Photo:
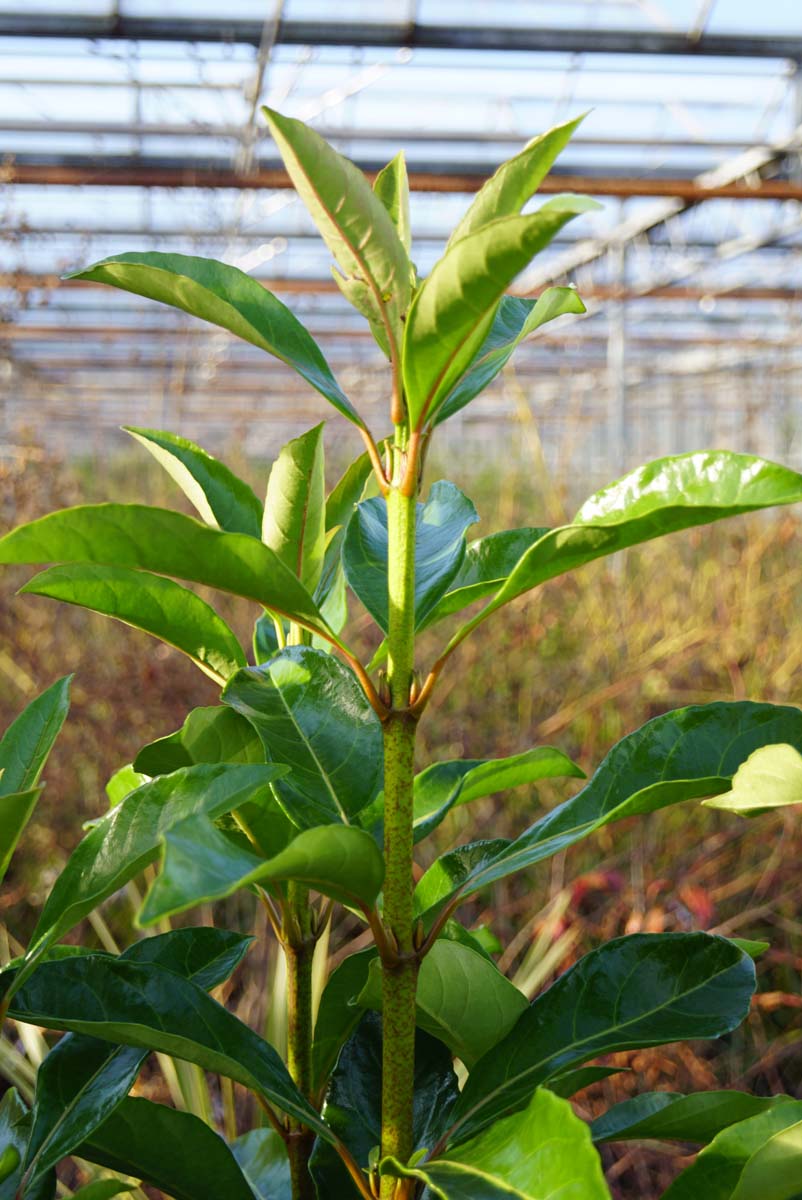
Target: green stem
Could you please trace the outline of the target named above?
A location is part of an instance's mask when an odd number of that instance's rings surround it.
[[[287,969],[288,1071],[304,1097],[312,1098],[313,983],[312,974],[315,941],[311,926],[311,913],[307,888],[297,883],[288,883],[287,888],[286,916],[284,948]],[[291,1122],[287,1141],[293,1200],[315,1200],[316,1191],[308,1167],[314,1136],[297,1122]]]
[[[384,846],[386,874],[384,884],[384,922],[396,955],[383,963],[382,987],[383,1034],[382,1153],[406,1162],[413,1151],[412,1120],[415,1025],[415,999],[418,965],[413,944],[412,854],[413,784],[416,721],[408,710],[414,667],[415,633],[414,613],[416,497],[401,486],[412,474],[405,466],[406,443],[403,429],[396,428],[393,486],[388,496],[388,595],[389,599],[388,676],[392,709],[384,724]],[[397,1180],[384,1176],[381,1183],[381,1198],[399,1197],[407,1193]]]

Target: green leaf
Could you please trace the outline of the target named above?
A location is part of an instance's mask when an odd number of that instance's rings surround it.
[[[402,245],[408,256],[411,250],[411,231],[409,205],[409,183],[404,152],[400,151],[388,164],[377,173],[373,185],[374,192],[389,214],[395,227]]]
[[[688,1095],[666,1092],[645,1093],[619,1103],[591,1123],[591,1134],[595,1142],[641,1139],[674,1140],[707,1144],[726,1128],[789,1101],[789,1096],[760,1097],[736,1091],[725,1090]]]
[[[322,994],[315,1023],[312,1055],[313,1063],[313,1090],[318,1093],[332,1072],[342,1046],[361,1019],[363,1012],[356,1001],[367,983],[370,966],[376,957],[375,947],[371,946],[345,958],[331,973]]]
[[[300,828],[351,820],[372,800],[381,785],[383,762],[382,726],[353,673],[339,661],[312,647],[298,646],[287,649],[261,667],[242,670],[230,680],[223,693],[223,700],[251,722],[262,740],[268,760],[290,764],[292,774],[274,784],[275,792],[288,817]]]
[[[382,1031],[379,1017],[371,1013],[363,1014],[358,1027],[343,1048],[327,1092],[323,1115],[337,1137],[347,1146],[357,1163],[364,1169],[368,1168],[369,1157],[381,1140],[380,1105],[376,1103],[382,1092]],[[413,1148],[431,1148],[445,1129],[458,1092],[450,1054],[443,1044],[421,1032],[416,1033],[413,1114]],[[350,1200],[358,1195],[340,1159],[330,1147],[318,1141],[313,1153],[310,1166],[321,1196]]]
[[[66,717],[69,707],[69,694],[72,675],[60,679],[35,698],[13,721],[0,740],[0,796],[27,791],[37,785],[46,760]]]
[[[559,750],[552,747],[538,747],[506,758],[486,760],[451,760],[433,764],[414,778],[414,827],[416,843],[436,828],[451,809],[507,789],[516,787],[545,778],[566,777],[585,778],[584,771]]]
[[[553,855],[616,820],[655,811],[685,800],[726,792],[739,765],[759,746],[783,741],[802,747],[802,713],[797,708],[742,702],[687,707],[660,715],[615,745],[586,786],[572,798],[552,810],[512,842],[483,843],[475,853],[470,847],[452,852],[434,863],[417,885],[416,901],[419,912],[432,911],[453,899],[458,892],[466,897],[491,883]]]
[[[678,1176],[664,1194],[664,1200],[743,1200],[798,1200],[802,1176],[802,1102],[787,1100],[768,1110],[723,1130],[700,1152],[692,1166]]]
[[[249,536],[218,531],[180,513],[147,506],[108,503],[63,509],[21,526],[0,538],[0,563],[87,562],[149,570],[197,582],[250,599],[324,636],[329,632],[308,592],[269,548]]]
[[[0,1200],[17,1200],[24,1171],[24,1156],[29,1134],[31,1118],[15,1087],[9,1087],[0,1101]],[[26,1200],[53,1200],[56,1190],[56,1177],[52,1171],[27,1188],[25,1194]]]
[[[130,1098],[125,1100],[76,1152],[81,1157],[113,1170],[133,1176],[177,1200],[197,1200],[204,1196],[224,1198],[228,1200],[253,1200],[253,1193],[229,1146],[206,1124],[195,1116],[141,1098]]]
[[[452,483],[439,481],[432,485],[426,504],[418,504],[416,512],[415,563],[415,603],[416,625],[420,627],[457,574],[465,554],[465,530],[479,519],[474,506]],[[387,559],[388,549],[387,508],[384,497],[375,497],[358,505],[348,525],[343,546],[343,561],[348,583],[385,633],[388,627]]]
[[[273,781],[286,771],[285,767],[269,764],[253,765],[203,764],[183,769],[144,784],[98,822],[76,848],[49,895],[33,934],[31,954],[38,953],[68,930],[157,857],[163,835],[171,826],[192,815],[204,813],[214,819],[263,793]]]
[[[289,309],[257,281],[237,268],[211,259],[162,252],[133,252],[113,256],[65,277],[104,283],[175,307],[225,329],[281,360],[294,369],[341,413],[361,428],[363,423],[338,384],[318,345]]]
[[[500,217],[520,212],[524,204],[533,196],[586,114],[554,127],[533,139],[516,155],[502,164],[480,189],[465,215],[451,234],[449,245]]]
[[[347,604],[345,600],[345,583],[341,555],[346,528],[356,505],[366,494],[373,479],[369,456],[365,453],[351,463],[328,497],[325,512],[326,544],[321,578],[315,593],[315,599],[319,604],[327,597],[332,597],[336,594],[339,602],[345,605],[345,613],[347,617]],[[327,618],[336,630],[336,626],[326,610]]]
[[[754,815],[770,809],[802,803],[802,756],[795,747],[785,744],[766,745],[753,752],[735,773],[730,791],[722,796],[703,801],[703,805],[745,815]]]
[[[725,939],[701,933],[631,935],[613,940],[586,955],[529,1005],[509,1034],[478,1062],[469,1076],[455,1110],[452,1134],[459,1142],[527,1102],[533,1090],[551,1078],[600,1055],[633,1048],[660,1045],[684,1039],[717,1037],[732,1030],[746,1016],[756,980],[753,962]]]
[[[136,772],[132,764],[126,764],[115,772],[109,779],[105,787],[106,794],[109,800],[110,807],[114,807],[119,803],[129,794],[148,780],[147,773]]]
[[[537,253],[544,248],[571,218],[599,205],[585,197],[563,197],[526,216],[504,216],[453,242],[418,290],[406,318],[403,351],[403,379],[411,426],[418,430],[431,419],[473,361],[492,325],[496,308],[508,286]]]
[[[202,763],[263,763],[265,759],[260,740],[250,723],[229,707],[220,705],[192,709],[180,729],[147,745],[139,751],[134,761],[134,770],[150,776],[168,774],[184,767]]]
[[[257,1092],[327,1140],[332,1135],[296,1087],[275,1050],[209,996],[200,986],[161,966],[114,959],[102,954],[40,963],[10,1002],[9,1014],[15,1019],[47,1028],[82,1033],[116,1043],[158,1051],[196,1063],[205,1070],[225,1075]]]
[[[186,654],[205,673],[221,684],[247,661],[235,634],[214,609],[192,591],[162,576],[130,568],[89,563],[78,563],[50,568],[37,575],[20,589],[21,593],[46,596],[116,618],[126,624],[149,633]]]
[[[264,114],[294,187],[309,211],[322,237],[345,276],[346,294],[371,323],[382,329],[393,358],[398,356],[397,347],[401,339],[401,320],[409,305],[410,293],[409,260],[392,220],[382,202],[374,193],[362,172],[304,123],[263,107]],[[358,297],[348,285],[353,280],[359,291]]]
[[[510,1031],[527,1008],[526,998],[498,969],[492,961],[461,943],[439,938],[421,963],[416,996],[418,1026],[446,1044],[470,1068]],[[381,965],[376,959],[371,965],[367,985],[357,1000],[360,1005],[377,1009],[381,1008]]]
[[[179,486],[207,524],[226,531],[260,537],[262,517],[262,505],[250,487],[228,468],[200,447],[180,436],[169,432],[129,426],[124,426],[125,431],[129,433],[147,449]]]
[[[802,476],[782,466],[751,456],[721,450],[678,455],[650,462],[590,497],[577,513],[571,524],[550,531],[525,552],[488,606],[453,635],[449,649],[499,607],[544,582],[595,559],[663,535],[738,514],[802,501]]]
[[[273,465],[269,477],[262,529],[262,539],[310,593],[314,592],[322,573],[325,543],[325,498],[323,425],[322,423],[284,445]]]
[[[289,1161],[285,1143],[275,1130],[267,1128],[256,1128],[234,1140],[230,1148],[253,1193],[254,1200],[291,1200],[292,1193]]]
[[[33,1182],[44,1176],[97,1128],[124,1099],[137,1077],[148,1052],[132,1046],[111,1046],[108,1042],[78,1034],[66,1034],[45,1058],[39,1069],[25,1169]],[[135,943],[121,958],[127,961],[155,963],[192,980],[203,989],[211,989],[229,977],[247,951],[252,939],[232,932],[204,927],[175,931]]]
[[[195,816],[168,829],[164,836],[164,860],[159,874],[150,889],[138,918],[141,925],[146,926],[200,904],[224,898],[251,884],[296,880],[347,905],[372,908],[381,889],[384,875],[384,859],[373,838],[363,830],[348,826],[324,826],[305,830],[294,838],[284,850],[266,860],[225,836],[206,816]]]
[[[135,1190],[135,1185],[116,1180],[106,1179],[93,1182],[73,1193],[73,1200],[109,1200],[114,1196]]]
[[[512,1196],[525,1200],[609,1200],[610,1194],[605,1183],[599,1158],[591,1142],[587,1126],[574,1114],[568,1102],[545,1090],[537,1090],[525,1111],[500,1120],[490,1129],[441,1157],[427,1161],[419,1167],[403,1167],[392,1159],[382,1162],[382,1173],[420,1179],[426,1183],[432,1196],[445,1200],[503,1200]]]
[[[459,411],[484,390],[505,366],[518,346],[532,333],[563,314],[583,314],[587,309],[573,287],[553,287],[545,290],[536,301],[504,295],[496,311],[490,330],[465,373],[444,401],[434,419],[434,425],[439,424]]]
[[[20,838],[31,817],[43,789],[40,785],[23,792],[0,794],[0,882],[2,882]]]
[[[554,1094],[567,1099],[594,1083],[620,1073],[625,1068],[616,1068],[593,1066],[586,1066],[572,1069],[550,1080],[544,1085]]]

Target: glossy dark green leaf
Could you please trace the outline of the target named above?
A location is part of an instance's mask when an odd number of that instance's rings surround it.
[[[499,845],[495,854],[485,846],[479,854],[460,849],[438,860],[421,879],[416,892],[419,911],[430,910],[453,897],[457,890],[466,896],[515,871],[537,863],[612,822],[630,816],[648,813],[682,801],[726,792],[737,769],[757,747],[782,741],[802,748],[802,712],[796,708],[753,703],[749,701],[686,707],[653,719],[613,747],[586,786],[579,793],[544,816],[514,841]]]
[[[112,1042],[161,1052],[199,1064],[203,1069],[225,1075],[253,1090],[328,1139],[329,1131],[293,1083],[276,1050],[215,1001],[198,985],[163,967],[97,955],[40,963],[13,998],[8,1013],[16,1019],[46,1028],[81,1033]]]
[[[263,107],[263,112],[293,184],[310,213],[321,235],[345,277],[345,293],[370,322],[383,330],[393,359],[397,357],[401,334],[401,320],[409,304],[410,286],[408,257],[389,214],[361,171],[304,123]],[[348,286],[353,281],[358,292]]]
[[[68,675],[58,680],[27,705],[7,729],[0,740],[0,796],[27,791],[38,784],[45,762],[66,717],[69,707],[69,695],[72,676]]]
[[[526,216],[503,216],[452,242],[416,293],[405,323],[403,353],[403,380],[411,424],[417,430],[430,421],[474,359],[491,327],[497,306],[511,282],[572,218],[599,205],[579,195],[554,198],[538,211]]]
[[[397,231],[400,240],[407,254],[411,252],[411,233],[409,203],[409,184],[404,152],[400,151],[388,164],[377,173],[373,185],[374,192],[388,212]]]
[[[237,268],[211,259],[162,252],[135,252],[116,255],[68,276],[103,283],[173,306],[227,330],[287,363],[350,420],[361,426],[362,422],[338,384],[319,347],[290,310],[256,280]]]
[[[325,545],[325,497],[323,423],[285,444],[274,463],[269,476],[262,529],[262,539],[311,594],[319,582],[322,570]]]
[[[263,506],[251,488],[228,468],[200,447],[175,433],[125,425],[125,430],[144,446],[170,475],[182,490],[207,524],[226,531],[260,537]]]
[[[220,705],[192,709],[180,729],[143,747],[136,756],[133,764],[135,771],[151,776],[168,774],[181,768],[202,763],[263,763],[265,759],[260,740],[249,722],[227,706]]]
[[[370,966],[376,957],[376,950],[372,946],[348,956],[331,972],[321,997],[314,1029],[313,1052],[313,1088],[316,1093],[323,1087],[333,1070],[341,1048],[364,1014],[357,1001],[367,982]]]
[[[723,1130],[701,1151],[692,1165],[677,1177],[664,1194],[664,1200],[761,1200],[796,1200],[802,1190],[802,1101],[787,1101]]]
[[[253,1200],[253,1193],[229,1146],[207,1125],[197,1117],[144,1099],[127,1098],[76,1152],[82,1158],[139,1179],[176,1200],[200,1200],[203,1196],[229,1200]]]
[[[353,673],[339,661],[315,648],[300,646],[287,649],[261,667],[242,670],[233,677],[223,693],[224,701],[249,720],[261,737],[268,760],[289,764],[292,774],[274,784],[275,791],[289,818],[301,828],[353,819],[373,798],[382,784],[383,748],[381,724]]]
[[[371,1013],[363,1015],[357,1028],[343,1048],[327,1092],[323,1116],[363,1169],[367,1168],[370,1152],[379,1145],[381,1133],[380,1097],[382,1089],[382,1031],[379,1017]],[[431,1148],[445,1129],[458,1092],[450,1054],[443,1044],[423,1033],[416,1034],[413,1124],[413,1143],[415,1148]],[[358,1195],[340,1159],[330,1147],[318,1141],[312,1156],[311,1169],[321,1196],[350,1200]]]
[[[463,408],[486,388],[505,366],[519,345],[531,334],[544,325],[562,315],[584,313],[586,308],[575,289],[568,287],[553,287],[545,290],[536,301],[510,296],[503,297],[497,309],[488,334],[465,373],[437,411],[434,421],[436,425],[452,416]]]
[[[478,1062],[470,1074],[456,1108],[452,1138],[461,1141],[505,1115],[525,1105],[535,1088],[557,1075],[606,1053],[687,1039],[718,1037],[731,1030],[746,1016],[755,984],[754,964],[726,939],[701,933],[637,935],[612,940],[586,955],[529,1005],[509,1034]]]
[[[427,1183],[431,1196],[446,1200],[503,1200],[512,1196],[520,1200],[609,1200],[610,1194],[605,1182],[599,1157],[591,1142],[587,1126],[573,1112],[569,1103],[546,1090],[537,1090],[525,1111],[504,1118],[471,1140],[450,1151],[415,1168],[404,1168],[390,1159],[382,1164],[383,1173],[417,1178]]]
[[[456,576],[465,555],[465,530],[479,519],[473,504],[451,483],[440,481],[433,484],[426,504],[418,504],[415,547],[415,602],[416,624],[421,625]],[[387,565],[388,541],[386,500],[377,496],[358,505],[348,525],[343,546],[343,561],[348,583],[385,633],[388,626]]]
[[[256,1200],[292,1200],[292,1194],[289,1161],[285,1143],[275,1130],[268,1128],[256,1128],[234,1140],[230,1148]]]
[[[739,767],[733,778],[731,788],[726,794],[703,802],[707,806],[741,814],[745,816],[758,814],[767,810],[802,803],[802,756],[794,746],[780,743],[760,747]]]
[[[534,195],[556,159],[568,143],[574,132],[584,118],[585,114],[556,126],[532,139],[520,152],[502,164],[480,189],[463,218],[451,234],[449,245],[500,217],[519,213],[526,202]]]
[[[461,943],[443,938],[437,941],[421,963],[416,996],[418,1026],[447,1045],[454,1055],[471,1067],[510,1031],[528,1007],[526,998],[498,969],[492,961]],[[377,960],[371,964],[367,985],[358,998],[361,1006],[379,1009],[381,1005],[381,967]]]
[[[24,593],[48,597],[104,614],[150,634],[185,653],[202,670],[220,685],[247,661],[235,634],[213,608],[193,592],[170,579],[140,570],[94,563],[78,563],[53,567],[41,572],[19,590]]]
[[[543,778],[570,777],[584,778],[584,772],[559,750],[552,747],[537,747],[519,754],[500,759],[482,760],[450,760],[434,764],[417,775],[414,782],[414,824],[416,841],[427,835],[441,822],[453,807],[469,803],[497,792],[531,783]]]
[[[189,580],[251,599],[315,632],[325,635],[328,631],[311,597],[302,585],[269,548],[250,536],[221,532],[180,513],[147,506],[110,503],[64,509],[22,526],[0,538],[0,563],[89,562],[148,570]]]
[[[30,1129],[31,1116],[14,1087],[9,1087],[0,1101],[0,1200],[17,1200],[24,1171],[24,1157]],[[52,1200],[56,1191],[56,1174],[51,1171],[28,1187],[25,1193],[26,1200]]]
[[[663,535],[738,514],[802,501],[802,475],[787,468],[752,456],[723,451],[711,451],[677,455],[646,464],[588,498],[571,524],[552,530],[526,551],[486,608],[456,633],[449,646],[453,645],[499,607],[544,582],[595,559]]]
[[[619,1103],[591,1123],[591,1134],[595,1142],[642,1139],[675,1140],[706,1144],[726,1128],[789,1101],[789,1096],[760,1097],[732,1090],[703,1092],[689,1095],[666,1092],[645,1093]]]
[[[248,765],[200,764],[153,780],[135,791],[97,823],[74,851],[47,899],[32,939],[30,953],[34,954],[58,938],[157,857],[162,837],[171,826],[194,814],[205,813],[213,818],[244,804],[266,790],[287,768],[270,764]]]
[[[61,1039],[46,1057],[39,1069],[25,1168],[33,1183],[45,1175],[92,1133],[124,1099],[135,1081],[148,1052],[132,1046],[112,1046],[107,1041],[71,1032]],[[121,956],[127,961],[157,964],[176,973],[209,990],[227,979],[241,960],[253,939],[232,932],[204,927],[174,931],[136,943]]]
[[[164,860],[160,871],[149,891],[138,919],[144,927],[200,904],[220,899],[255,883],[274,883],[291,880],[300,882],[347,905],[372,907],[381,889],[384,875],[384,859],[373,838],[366,831],[350,826],[325,826],[303,830],[277,855],[266,860],[226,836],[206,817],[195,816],[170,828],[164,835]]]

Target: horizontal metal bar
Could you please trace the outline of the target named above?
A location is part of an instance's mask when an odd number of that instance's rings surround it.
[[[78,156],[50,162],[31,161],[33,156],[17,155],[15,161],[3,165],[3,182],[8,184],[66,186],[261,189],[285,189],[291,187],[290,179],[281,167],[261,166],[247,175],[226,166],[191,165],[185,162],[132,159],[128,157],[109,158],[104,161],[87,161]],[[675,197],[691,204],[714,198],[784,200],[802,200],[802,182],[779,179],[762,179],[703,186],[691,178],[661,177],[639,178],[581,173],[552,174],[545,179],[538,190],[545,195],[570,191],[621,197]],[[452,167],[437,172],[412,165],[410,169],[410,186],[414,191],[465,194],[477,191],[491,169],[471,164],[469,172]],[[360,163],[367,174],[373,176],[382,164]]]
[[[802,38],[779,35],[719,34],[706,33],[694,38],[685,33],[645,29],[608,29],[577,27],[564,28],[535,25],[523,27],[459,26],[399,22],[394,24],[369,21],[315,21],[285,20],[279,23],[275,41],[280,44],[408,48],[521,52],[662,55],[768,58],[802,60]],[[264,21],[232,18],[182,19],[167,15],[159,17],[128,16],[116,12],[106,16],[63,13],[34,13],[22,10],[0,14],[0,36],[195,42],[261,45]]]

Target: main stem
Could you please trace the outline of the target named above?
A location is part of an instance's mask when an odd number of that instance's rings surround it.
[[[418,965],[413,946],[412,854],[413,784],[416,721],[409,710],[414,668],[415,630],[414,609],[416,497],[401,490],[404,479],[411,476],[405,469],[407,446],[404,427],[397,426],[393,452],[394,464],[392,486],[387,497],[388,519],[388,679],[392,709],[384,725],[384,839],[385,869],[383,917],[397,961],[384,961],[382,974],[383,1040],[382,1105],[382,1153],[406,1162],[413,1151],[412,1121],[415,1029],[415,999]],[[381,1200],[398,1200],[409,1193],[408,1181],[384,1176],[381,1182]]]
[[[313,1002],[312,967],[315,943],[311,925],[311,914],[307,888],[297,883],[288,883],[287,889],[286,912],[287,916],[284,945],[287,972],[288,1070],[296,1085],[306,1098],[310,1099],[312,1094],[312,1066]],[[308,1165],[314,1139],[309,1131],[293,1120],[289,1127],[288,1150],[293,1200],[315,1200],[316,1191],[308,1169]]]

